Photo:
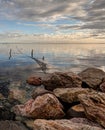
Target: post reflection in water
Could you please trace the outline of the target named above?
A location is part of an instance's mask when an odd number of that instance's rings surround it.
[[[104,62],[105,52],[105,45],[103,44],[38,44],[34,43],[36,44],[0,44],[0,67],[10,68],[13,67],[20,67],[33,66],[33,68],[37,68],[37,64],[30,58],[28,56],[34,57],[38,59],[47,63],[49,67],[49,70],[47,71],[67,71],[69,70],[77,72],[77,73],[82,70],[88,67],[98,67],[104,69],[105,61]],[[9,60],[8,58],[9,56]],[[40,71],[39,69],[38,71]]]

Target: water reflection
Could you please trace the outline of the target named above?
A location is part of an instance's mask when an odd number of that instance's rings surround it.
[[[27,56],[31,55],[32,52],[31,52],[33,49],[33,57],[40,59],[42,59],[44,55],[45,60],[48,64],[50,69],[48,70],[49,72],[56,71],[67,71],[71,70],[77,72],[77,73],[82,70],[88,67],[98,67],[104,69],[105,63],[104,59],[105,55],[105,45],[103,44],[0,44],[0,67],[6,68],[6,66],[9,70],[9,68],[18,67],[25,67],[23,68],[30,66],[30,68],[38,69],[36,71],[40,71],[38,68],[37,64],[37,63]],[[9,58],[10,48],[12,51],[12,55],[9,61]]]

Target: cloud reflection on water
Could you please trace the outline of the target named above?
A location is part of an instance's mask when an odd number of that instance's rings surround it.
[[[54,68],[56,68],[55,70],[66,70],[64,71],[72,70],[76,72],[78,72],[88,67],[98,67],[104,69],[105,61],[104,62],[105,52],[105,44],[0,44],[0,66],[3,65],[8,68],[10,63],[10,66],[20,66],[35,65],[36,63],[30,59],[27,55],[29,56],[31,52],[32,48],[34,51],[34,57],[40,59],[44,56],[50,67],[54,71]],[[9,61],[8,59],[9,49],[12,49],[13,53],[13,58]]]

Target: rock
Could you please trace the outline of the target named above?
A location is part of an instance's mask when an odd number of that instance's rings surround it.
[[[53,91],[56,96],[62,101],[69,103],[78,102],[79,101],[78,96],[80,94],[84,94],[85,92],[85,94],[89,93],[89,89],[79,88],[58,88]]]
[[[15,105],[19,104],[21,103],[17,100],[13,99],[0,99],[0,106],[2,106],[8,109],[10,109]]]
[[[102,81],[102,80],[105,76],[105,72],[99,69],[95,68],[89,68],[85,70],[78,74],[82,79],[83,83],[83,87],[89,87],[94,89],[98,89],[100,84]]]
[[[88,119],[92,120],[97,122],[105,128],[105,93],[99,92],[94,92],[96,91],[92,92],[88,94],[82,94],[78,96],[80,101],[84,108],[85,112],[86,115]]]
[[[33,130],[34,126],[34,123],[35,119],[24,117],[20,116],[16,116],[15,121],[22,122],[27,128],[28,126],[28,130]]]
[[[44,86],[39,86],[41,87],[36,87],[32,92],[32,98],[34,99],[38,96],[40,96],[44,94],[49,93],[53,94],[53,92],[49,91],[44,88]]]
[[[34,126],[34,120],[32,119],[27,119],[23,121],[25,123],[23,124],[27,124],[25,125],[30,128],[32,130],[33,130]]]
[[[51,94],[46,94],[36,97],[35,101],[34,99],[31,99],[23,105],[16,105],[13,109],[16,114],[18,115],[34,118],[38,118],[38,119],[42,118],[47,119],[52,119],[61,118],[65,115],[62,109],[63,109],[63,107],[55,96]]]
[[[99,124],[96,123],[91,121],[92,120],[88,120],[87,118],[73,118],[69,120],[72,121],[74,123],[80,123],[92,126],[94,126],[102,128]]]
[[[5,98],[0,92],[0,100],[2,99],[6,99]]]
[[[10,111],[11,110],[2,106],[0,106],[0,120],[15,120],[15,114],[14,113]]]
[[[52,73],[48,78],[43,80],[42,83],[45,87],[47,90],[51,90],[51,91],[57,88],[68,88],[77,87],[81,87],[82,82],[79,76],[71,72],[72,73],[68,72],[70,73],[55,72],[56,73]]]
[[[10,90],[8,98],[11,99],[11,98],[14,99],[18,100],[22,103],[24,103],[31,98],[31,94],[34,89],[35,88],[37,88],[35,86],[27,84],[26,81],[25,83],[23,79],[23,83],[21,80],[21,82],[19,81],[14,81],[10,84],[9,89],[10,87]]]
[[[27,83],[31,85],[40,86],[41,84],[41,78],[39,77],[30,77],[27,79]]]
[[[81,123],[75,123],[69,120],[63,120],[65,119],[61,120],[46,120],[38,119],[34,121],[34,130],[105,130],[99,127],[93,126],[92,126]]]
[[[18,104],[20,103],[16,100],[0,99],[0,120],[15,120],[15,113],[12,112],[12,107],[17,104]]]
[[[15,88],[10,89],[10,91],[8,97],[10,100],[12,100],[10,99],[21,101],[19,102],[24,103],[26,100],[26,91],[21,89],[18,89],[17,87]]]
[[[5,121],[0,121],[0,130],[29,130],[29,129],[25,127],[22,123],[13,121],[9,121],[7,120]]]
[[[84,111],[84,109],[82,105],[81,104],[77,104],[79,105],[76,105],[72,107],[68,110],[66,114],[67,116],[67,118],[72,118],[77,117],[80,118],[78,117],[82,118],[86,118]]]
[[[10,83],[10,81],[3,81],[5,80],[1,81],[0,79],[0,92],[3,96],[7,98],[9,94],[9,88],[8,87]]]
[[[100,90],[105,93],[105,82],[104,82],[100,84]]]

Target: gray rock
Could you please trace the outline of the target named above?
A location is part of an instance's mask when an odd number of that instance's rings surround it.
[[[78,96],[80,94],[84,94],[85,92],[85,94],[89,93],[89,89],[79,88],[58,88],[53,91],[54,93],[61,101],[69,103],[78,102],[79,101]]]
[[[85,70],[78,74],[82,79],[83,83],[83,87],[89,87],[95,89],[99,89],[99,86],[102,81],[102,80],[105,76],[105,72],[99,69],[95,68],[89,68]]]
[[[44,86],[39,86],[41,87],[36,87],[32,92],[32,98],[34,99],[38,96],[40,96],[47,93],[53,94],[53,92],[49,91],[44,88]]]
[[[51,91],[57,88],[70,88],[77,87],[81,87],[82,82],[80,77],[77,75],[71,72],[67,73],[57,72],[53,73],[48,77],[48,78],[43,80],[42,83],[45,87],[47,90],[51,90]]]
[[[6,80],[0,80],[0,92],[3,96],[7,98],[9,94],[9,88],[8,87],[10,83],[10,81],[8,80],[4,81]]]
[[[25,127],[22,123],[13,121],[7,121],[9,120],[5,121],[0,121],[0,130],[27,130],[29,129]]]
[[[15,120],[15,114],[14,113],[10,111],[11,110],[2,106],[0,106],[0,120]]]

